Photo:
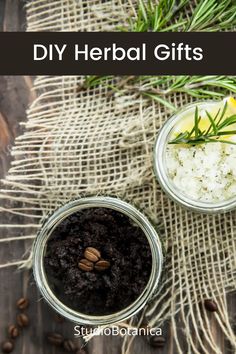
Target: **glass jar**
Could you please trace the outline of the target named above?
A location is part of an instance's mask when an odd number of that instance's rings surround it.
[[[123,321],[130,317],[142,309],[145,305],[152,297],[157,290],[162,268],[162,263],[163,259],[161,243],[157,233],[155,229],[144,215],[133,206],[117,198],[107,197],[88,197],[72,201],[58,209],[43,225],[35,241],[33,251],[33,270],[36,283],[44,299],[61,315],[74,322],[84,325],[107,325]],[[44,268],[44,258],[47,242],[54,229],[60,224],[60,222],[71,214],[85,208],[91,208],[94,207],[101,207],[113,209],[126,215],[136,223],[143,231],[146,236],[149,243],[152,256],[152,265],[150,277],[144,290],[134,303],[120,311],[109,315],[99,316],[93,316],[78,312],[68,307],[59,300],[52,291],[48,283]]]
[[[217,101],[206,101],[204,102],[196,102],[196,103],[187,105],[170,117],[165,123],[161,129],[157,137],[154,147],[154,172],[157,179],[161,187],[170,198],[182,206],[190,210],[197,212],[208,213],[208,214],[219,213],[225,212],[234,209],[236,206],[236,196],[229,199],[215,202],[207,202],[193,199],[189,197],[180,190],[172,181],[168,174],[166,163],[166,150],[168,142],[176,124],[181,120],[186,113],[190,113],[194,115],[195,109],[197,104],[199,110],[203,109],[208,110],[210,106],[216,105]]]

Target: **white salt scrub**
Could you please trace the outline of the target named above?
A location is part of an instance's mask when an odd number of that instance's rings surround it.
[[[211,143],[207,144],[189,147],[188,148],[175,145],[167,145],[166,162],[168,173],[176,187],[185,194],[186,194],[193,199],[198,200],[212,202],[225,200],[230,198],[236,194],[236,145],[231,145],[223,143]]]
[[[236,195],[236,145],[223,142],[210,142],[195,145],[187,144],[167,144],[166,151],[166,166],[168,174],[174,186],[181,192],[192,199],[207,202],[218,202],[232,198]],[[172,133],[171,139],[178,134],[185,131],[184,127],[188,126],[187,130],[191,130],[193,126],[193,114],[190,122],[190,117],[184,117],[184,121],[177,126]],[[236,112],[236,101],[231,97],[221,102],[221,108],[227,100],[228,107],[226,112],[226,116],[230,116]],[[206,129],[206,123],[209,127],[209,119],[205,116],[205,111],[200,113],[203,118],[199,127],[202,130]],[[228,141],[236,142],[236,134],[229,136],[223,136],[224,141]],[[235,124],[233,124],[226,130],[235,130]],[[216,109],[219,109],[219,105],[217,105]]]

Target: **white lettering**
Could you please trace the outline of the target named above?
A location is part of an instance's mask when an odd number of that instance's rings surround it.
[[[169,58],[170,56],[170,51],[168,46],[164,44],[161,44],[157,46],[156,47],[154,51],[154,56],[159,60],[163,61]],[[167,50],[162,50],[165,49]]]
[[[124,60],[125,56],[126,56],[126,52],[124,48],[120,47],[116,47],[116,44],[113,43],[112,50],[113,48],[113,58],[114,62],[116,60],[120,61]],[[120,54],[120,56],[117,55]]]
[[[203,58],[203,52],[202,48],[198,47],[197,47],[193,49],[193,55],[194,53],[193,58],[193,59],[197,61],[201,61]]]
[[[104,60],[107,61],[108,59],[108,54],[111,50],[111,48],[109,47],[105,47],[104,50]]]
[[[36,61],[43,60],[47,58],[51,61],[55,59],[56,56],[58,56],[58,60],[61,61],[63,60],[63,54],[67,46],[65,43],[61,48],[56,44],[49,44],[47,48],[45,45],[38,44],[34,44],[34,60]]]
[[[80,334],[80,326],[74,326],[74,331],[75,331],[74,335],[77,336],[81,335]]]
[[[47,56],[47,49],[44,45],[38,44],[34,44],[34,60],[44,60]],[[41,55],[40,57],[39,49],[40,49]]]
[[[119,327],[117,326],[113,326],[112,329],[112,335],[117,336],[119,335]]]
[[[79,51],[78,49],[79,47],[76,43],[75,48],[75,60],[78,61],[79,59],[79,54],[83,54],[84,56],[84,60],[87,61],[88,61],[89,57],[88,56],[88,44],[85,44],[84,51]]]
[[[60,50],[59,46],[56,44],[54,46],[58,54],[58,58],[60,62],[61,61],[63,60],[63,54],[67,46],[65,43]]]
[[[97,61],[101,59],[102,57],[102,50],[100,48],[96,47],[95,47],[91,49],[90,52],[90,58],[95,61]]]

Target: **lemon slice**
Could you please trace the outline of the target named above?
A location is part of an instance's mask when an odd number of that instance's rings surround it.
[[[205,102],[199,104],[199,112],[198,112],[201,117],[199,124],[199,129],[202,131],[207,131],[210,125],[210,121],[206,113],[207,110],[210,113],[212,117],[216,116],[218,111],[223,109],[225,102],[227,102],[227,108],[225,113],[225,117],[231,115],[236,114],[236,99],[230,96],[217,103],[203,103]],[[181,114],[182,117],[176,125],[172,134],[173,138],[179,134],[179,133],[187,131],[191,131],[194,125],[194,116],[195,108],[186,111]],[[233,137],[231,136],[225,136],[226,139],[229,140]],[[231,126],[232,129],[236,129],[236,124]]]
[[[223,101],[227,102],[227,113],[230,114],[236,114],[236,99],[231,96],[229,97],[228,97]]]
[[[216,115],[219,108],[223,107],[223,105],[221,101],[220,103],[210,104],[204,104],[199,105],[199,110],[198,114],[202,117],[199,123],[199,129],[202,131],[206,130],[210,127],[210,122],[206,112],[207,110],[212,116]],[[179,133],[187,131],[191,131],[194,125],[194,121],[195,107],[190,110],[188,110],[182,114],[180,115],[182,116],[178,123],[176,125],[173,132],[174,135],[178,135]]]

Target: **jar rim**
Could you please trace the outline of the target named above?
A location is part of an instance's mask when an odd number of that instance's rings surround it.
[[[196,212],[201,212],[210,214],[229,211],[236,207],[236,196],[232,197],[232,198],[217,202],[211,202],[196,200],[183,193],[174,186],[169,177],[166,171],[164,160],[164,156],[167,142],[169,134],[177,122],[181,119],[181,115],[191,109],[197,106],[203,106],[209,104],[215,104],[219,102],[214,100],[208,100],[204,101],[199,101],[185,105],[179,110],[172,114],[168,120],[164,124],[157,135],[156,140],[154,144],[153,159],[153,164],[154,172],[155,176],[159,183],[162,188],[169,197],[180,205],[186,208]]]
[[[145,215],[132,205],[118,198],[110,197],[95,196],[76,199],[67,203],[58,209],[46,220],[38,234],[34,243],[33,252],[33,270],[36,283],[45,300],[58,312],[63,316],[76,323],[87,325],[108,325],[114,323],[123,321],[130,317],[142,309],[155,292],[160,279],[163,261],[162,246],[157,232]],[[88,315],[72,309],[59,300],[50,287],[44,269],[44,251],[48,240],[56,226],[64,219],[75,212],[85,208],[90,208],[92,207],[102,207],[116,210],[130,217],[143,231],[149,243],[152,256],[152,267],[150,275],[145,288],[136,300],[127,307],[115,313],[100,316]]]

